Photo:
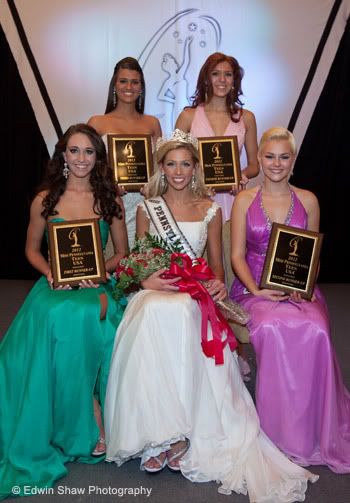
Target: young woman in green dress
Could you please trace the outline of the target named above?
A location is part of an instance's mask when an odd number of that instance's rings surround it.
[[[18,486],[21,495],[28,494],[28,487],[50,487],[59,478],[67,473],[66,463],[74,460],[93,464],[102,459],[105,450],[102,411],[115,332],[123,313],[123,305],[112,298],[112,279],[100,285],[84,279],[76,289],[69,286],[53,288],[50,263],[41,252],[41,243],[47,228],[47,222],[94,218],[98,220],[104,246],[110,231],[114,247],[114,254],[106,263],[106,270],[112,273],[121,257],[127,253],[127,236],[122,202],[118,196],[107,163],[105,146],[101,138],[91,126],[78,124],[70,127],[57,144],[53,156],[48,165],[45,179],[31,205],[26,245],[26,255],[29,261],[42,275],[29,294],[0,344],[0,499],[9,495],[13,486]]]

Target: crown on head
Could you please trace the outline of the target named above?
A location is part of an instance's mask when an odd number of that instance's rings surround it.
[[[179,129],[175,129],[171,134],[172,135],[168,136],[159,137],[156,142],[156,151],[157,151],[165,144],[171,142],[178,143],[191,144],[197,151],[198,149],[198,140],[189,133],[185,133],[185,132]]]

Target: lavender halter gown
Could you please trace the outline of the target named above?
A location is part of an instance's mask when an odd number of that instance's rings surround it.
[[[290,301],[274,302],[249,294],[237,278],[233,283],[230,296],[242,305],[250,314],[251,318],[248,324],[250,332],[250,340],[255,350],[257,362],[256,405],[262,428],[275,444],[295,461],[302,465],[327,465],[337,473],[350,473],[350,395],[344,386],[340,370],[330,337],[329,319],[326,305],[319,289],[315,289],[316,300],[312,302],[306,301],[297,304]],[[271,224],[264,210],[262,203],[261,190],[259,190],[247,213],[247,254],[246,258],[256,282],[259,283],[270,233]],[[292,190],[292,201],[286,224],[302,228],[307,228],[307,214],[296,194]]]

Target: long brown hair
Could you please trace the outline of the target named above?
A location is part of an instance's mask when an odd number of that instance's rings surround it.
[[[86,135],[88,137],[96,151],[96,162],[90,174],[90,181],[94,197],[94,212],[99,215],[110,224],[114,216],[120,219],[122,218],[122,210],[115,200],[117,193],[117,187],[114,181],[112,171],[108,165],[105,145],[99,134],[90,126],[84,123],[80,123],[69,127],[62,137],[56,144],[53,156],[49,161],[47,165],[43,181],[36,192],[48,191],[42,202],[43,207],[42,216],[47,219],[49,216],[57,214],[55,207],[59,199],[66,189],[67,179],[63,176],[64,160],[63,154],[66,150],[69,139],[72,135],[79,133]]]
[[[203,65],[199,73],[196,90],[192,98],[192,108],[210,101],[213,96],[213,90],[210,77],[211,73],[219,63],[226,62],[231,66],[233,73],[233,88],[226,97],[226,108],[233,122],[239,122],[242,112],[243,102],[239,99],[242,94],[241,82],[244,75],[244,71],[235,58],[219,52],[215,52],[209,56]]]
[[[112,111],[117,106],[114,102],[114,91],[116,82],[118,75],[119,69],[124,69],[136,71],[140,74],[141,87],[141,93],[140,97],[135,102],[135,107],[136,111],[142,114],[144,113],[145,97],[145,84],[144,75],[142,69],[140,65],[136,59],[132,57],[125,57],[116,63],[112,77],[109,86],[107,101],[105,112],[106,114]],[[118,98],[116,95],[116,101]]]

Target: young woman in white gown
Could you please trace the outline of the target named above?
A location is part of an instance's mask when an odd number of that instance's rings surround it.
[[[140,457],[142,469],[152,472],[159,471],[167,466],[195,482],[217,481],[221,483],[220,492],[229,494],[233,491],[249,495],[250,502],[291,502],[304,500],[308,481],[314,482],[318,477],[289,461],[272,443],[261,430],[253,401],[242,380],[235,352],[231,352],[227,344],[224,349],[224,364],[216,365],[214,359],[205,356],[201,348],[201,309],[188,293],[179,293],[175,279],[162,279],[160,270],[142,283],[142,289],[130,301],[117,332],[106,395],[105,416],[107,459],[120,465],[131,458]],[[206,285],[214,301],[225,298],[227,294],[221,260],[221,231],[222,219],[220,207],[207,197],[201,179],[195,138],[176,129],[170,139],[158,139],[156,157],[160,167],[149,184],[148,200],[139,206],[137,212],[137,235],[162,233],[155,213],[161,214],[165,229],[171,228],[191,254],[201,256],[207,242],[208,262],[217,277]]]

